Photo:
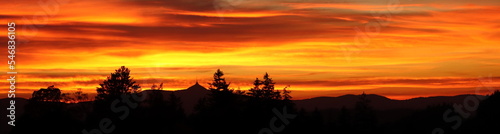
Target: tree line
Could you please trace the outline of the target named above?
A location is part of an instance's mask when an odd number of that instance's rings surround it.
[[[263,128],[269,126],[269,120],[275,116],[272,109],[287,110],[284,112],[295,113],[294,105],[291,99],[290,91],[286,87],[281,90],[275,89],[275,81],[266,73],[261,79],[256,78],[253,87],[247,91],[237,90],[230,88],[231,83],[224,78],[224,72],[219,69],[214,72],[212,82],[208,83],[208,95],[198,101],[192,114],[186,115],[182,106],[183,102],[173,91],[169,96],[164,96],[159,92],[152,92],[152,94],[142,94],[139,86],[130,75],[131,70],[122,65],[105,79],[96,90],[97,94],[92,102],[86,93],[82,93],[81,89],[73,93],[61,93],[61,90],[53,85],[33,92],[32,96],[29,100],[28,109],[19,126],[28,126],[38,128],[43,131],[45,122],[35,125],[37,121],[50,120],[52,124],[60,124],[64,129],[54,131],[62,133],[82,133],[82,129],[86,132],[105,133],[101,131],[89,131],[99,127],[101,119],[108,118],[114,122],[116,127],[111,133],[230,133],[257,133]],[[144,100],[132,100],[127,102],[123,99],[131,96],[145,97]],[[26,133],[36,129],[14,129],[13,133]],[[159,86],[153,85],[151,89],[160,91],[163,87],[163,83]],[[66,102],[81,102],[79,103],[64,103]],[[124,111],[118,108],[128,108]],[[115,105],[118,109],[113,109]]]

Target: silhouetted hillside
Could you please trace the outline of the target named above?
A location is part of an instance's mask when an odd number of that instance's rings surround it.
[[[110,109],[110,104],[100,108],[95,101],[75,103],[35,102],[20,98],[16,99],[16,128],[12,133],[40,132],[36,129],[45,130],[42,132],[50,132],[54,131],[46,128],[52,125],[58,125],[63,129],[55,131],[55,133],[77,133],[86,128],[90,130],[104,117],[111,117],[119,128],[112,133],[139,133],[143,132],[152,133],[159,131],[163,133],[200,133],[204,130],[214,132],[220,130],[215,127],[222,123],[228,123],[235,124],[226,133],[232,132],[245,133],[257,133],[262,128],[268,127],[269,120],[273,118],[274,114],[270,109],[281,108],[274,104],[254,102],[249,98],[243,97],[238,104],[230,107],[242,114],[226,115],[216,115],[220,112],[231,112],[233,111],[216,107],[209,109],[195,109],[203,98],[210,98],[211,92],[197,83],[184,90],[171,91],[157,90],[144,90],[141,94],[147,96],[135,110],[131,109],[128,119],[121,121],[115,118],[122,113],[115,113],[107,114],[99,112],[96,108]],[[453,109],[453,104],[462,104],[468,95],[425,97],[416,98],[405,100],[394,100],[378,95],[372,94],[368,95],[347,95],[336,97],[320,97],[302,100],[294,100],[295,109],[288,112],[296,116],[282,133],[292,134],[305,133],[363,133],[368,131],[375,133],[397,133],[413,131],[412,133],[430,133],[435,127],[443,127],[448,132],[454,133],[475,132],[484,125],[489,130],[493,130],[491,117],[496,116],[498,95],[490,97],[487,101],[482,102],[480,108],[481,114],[480,118],[472,117],[457,131],[449,129],[451,123],[444,121],[443,116],[446,110]],[[11,127],[5,124],[0,126],[0,131],[7,134],[11,131]],[[0,107],[8,107],[8,99],[0,99]],[[175,104],[181,105],[182,109],[175,110]],[[1,110],[0,114],[7,115],[8,110]],[[1,122],[7,122],[6,118],[1,118]],[[32,109],[25,113],[25,108]],[[267,108],[263,107],[265,105],[272,106]],[[138,125],[134,122],[143,122]],[[470,125],[475,123],[483,125]],[[164,128],[161,126],[171,126]]]
[[[367,99],[371,100],[371,104],[375,110],[383,110],[406,109],[410,109],[414,110],[427,108],[429,106],[435,105],[446,104],[463,103],[464,99],[470,95],[445,96],[423,97],[416,98],[405,100],[393,100],[383,96],[372,94],[367,95]],[[309,111],[316,109],[314,108],[323,109],[340,109],[344,106],[349,109],[354,108],[356,101],[359,99],[360,95],[356,95],[348,94],[350,95],[345,95],[337,97],[318,97],[309,99],[299,100],[294,100],[294,102],[298,108],[303,108]]]

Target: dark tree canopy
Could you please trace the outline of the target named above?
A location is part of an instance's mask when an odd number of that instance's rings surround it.
[[[268,73],[267,73],[263,76],[263,80],[259,80],[257,77],[255,81],[254,82],[254,87],[250,89],[248,95],[256,98],[269,99],[274,99],[278,100],[282,99],[281,92],[274,89],[276,88],[274,87],[275,83],[270,77]]]
[[[233,92],[229,88],[230,83],[227,83],[225,79],[224,77],[223,79],[224,74],[219,68],[214,74],[213,76],[214,80],[212,83],[209,83],[210,87],[208,88],[212,91],[218,91]]]
[[[248,95],[254,97],[259,98],[263,97],[263,90],[261,88],[262,83],[257,77],[256,80],[255,80],[253,85],[255,86],[249,90]]]
[[[39,90],[33,92],[31,100],[36,101],[56,102],[59,102],[61,99],[61,92],[59,88],[55,88],[55,86],[53,85],[46,88],[47,89],[42,88]]]
[[[163,84],[162,82],[159,86],[155,84],[154,83],[151,87],[151,90],[163,90]]]
[[[283,91],[283,100],[285,100],[290,101],[292,97],[291,94],[290,96],[291,91],[287,90],[290,86],[288,86],[284,88]]]
[[[80,88],[78,88],[76,92],[70,93],[65,93],[61,94],[61,97],[64,102],[68,102],[72,103],[77,102],[89,101],[89,98],[87,93],[83,93],[82,89]]]
[[[134,81],[133,80],[130,76],[130,70],[124,66],[121,66],[119,69],[115,70],[116,71],[109,76],[108,75],[107,79],[100,84],[101,87],[97,88],[97,93],[96,100],[114,99],[119,97],[120,95],[124,94],[137,93],[140,88],[140,86]]]

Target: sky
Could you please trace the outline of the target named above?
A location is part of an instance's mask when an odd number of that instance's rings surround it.
[[[276,89],[282,89],[288,86],[295,100],[321,96],[340,96],[346,94],[380,94],[392,99],[405,99],[432,96],[446,96],[464,94],[487,94],[500,85],[500,45],[500,1],[492,0],[286,0],[89,0],[82,1],[70,0],[17,0],[2,3],[0,14],[1,29],[5,30],[0,41],[7,43],[7,22],[15,22],[17,39],[16,51],[17,93],[19,97],[29,97],[33,91],[53,85],[65,92],[73,92],[80,88],[85,92],[92,93],[107,76],[122,65],[131,69],[131,75],[145,91],[154,84],[164,83],[164,90],[186,89],[197,81],[206,87],[216,69],[221,69],[234,89],[248,90],[256,77],[261,78],[267,71],[276,83]],[[5,96],[10,85],[5,80],[1,82],[0,95]],[[8,68],[5,61],[2,75],[6,80]],[[7,45],[0,50],[7,57]]]

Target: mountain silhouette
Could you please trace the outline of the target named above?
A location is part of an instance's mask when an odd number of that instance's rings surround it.
[[[159,90],[144,90],[143,92],[148,95],[146,99],[150,98],[152,94],[161,94],[163,99],[165,100],[169,100],[170,94],[174,93],[175,95],[176,96],[180,98],[183,104],[182,106],[186,113],[188,115],[192,113],[195,106],[198,102],[201,99],[205,97],[210,93],[208,89],[202,86],[197,82],[195,84],[186,89],[173,91]]]
[[[406,109],[410,109],[414,110],[419,109],[423,109],[429,106],[435,105],[446,104],[462,103],[466,97],[471,95],[444,96],[422,97],[405,100],[396,100],[390,99],[384,96],[373,94],[368,94],[367,99],[371,101],[370,105],[372,105],[375,110],[383,110]],[[337,97],[318,97],[309,99],[299,100],[294,100],[294,102],[298,108],[303,108],[307,110],[311,111],[315,109],[340,109],[344,106],[347,108],[354,108],[356,101],[359,100],[360,95],[355,95],[350,94]]]

